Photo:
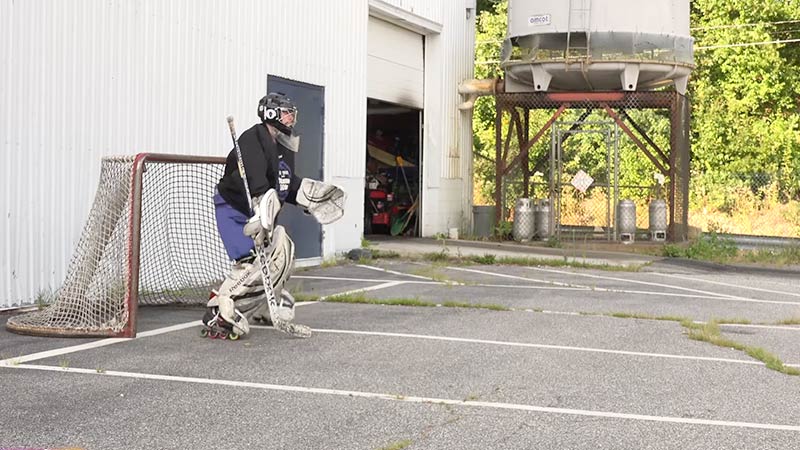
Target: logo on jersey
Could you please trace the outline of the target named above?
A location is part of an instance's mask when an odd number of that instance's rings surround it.
[[[281,201],[284,201],[288,195],[291,179],[292,174],[291,169],[287,163],[281,160],[278,166],[278,195]]]

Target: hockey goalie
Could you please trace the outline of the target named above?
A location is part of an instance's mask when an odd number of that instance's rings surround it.
[[[214,195],[215,213],[218,231],[233,265],[230,272],[219,288],[212,292],[203,319],[202,336],[236,339],[249,333],[251,320],[256,320],[270,324],[274,321],[284,325],[294,320],[294,299],[285,287],[294,263],[294,244],[283,226],[275,225],[275,220],[282,206],[287,202],[300,207],[322,224],[330,224],[343,216],[346,195],[342,189],[336,186],[308,178],[301,179],[294,173],[294,155],[299,149],[299,137],[292,131],[297,119],[298,111],[292,100],[280,93],[270,93],[258,102],[258,115],[261,121],[244,132],[236,139],[232,124],[231,129],[235,147],[227,156],[225,170]],[[278,328],[291,333],[292,327],[282,329],[275,323]],[[245,173],[245,181],[240,174]]]

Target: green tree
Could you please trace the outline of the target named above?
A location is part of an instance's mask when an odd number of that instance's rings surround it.
[[[692,5],[692,25],[696,43],[696,67],[690,84],[693,106],[692,141],[695,194],[723,190],[734,184],[753,189],[774,182],[784,199],[800,196],[800,149],[798,111],[798,99],[800,95],[800,51],[797,44],[740,45],[783,40],[795,37],[786,26],[798,26],[789,22],[800,14],[800,0],[693,0]]]

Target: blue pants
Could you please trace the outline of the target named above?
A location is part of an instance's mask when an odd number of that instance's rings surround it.
[[[216,222],[219,234],[222,240],[227,253],[231,260],[238,260],[249,255],[254,248],[254,243],[252,238],[243,234],[243,228],[249,218],[227,203],[218,192],[215,192],[214,198]]]

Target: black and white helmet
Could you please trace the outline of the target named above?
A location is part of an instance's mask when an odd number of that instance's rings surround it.
[[[270,93],[259,101],[258,108],[258,115],[263,123],[272,125],[284,134],[291,135],[293,127],[297,119],[297,109],[292,100],[282,93]]]

